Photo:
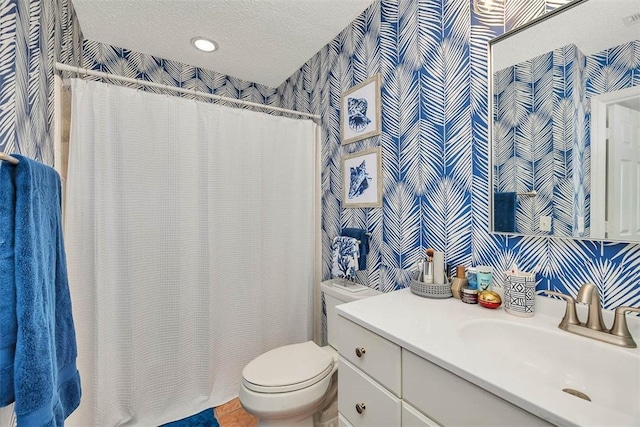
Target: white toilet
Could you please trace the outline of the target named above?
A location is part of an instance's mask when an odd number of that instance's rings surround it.
[[[239,399],[244,409],[260,418],[259,427],[283,426],[294,427],[337,427],[337,380],[338,354],[335,348],[337,344],[337,313],[335,307],[340,304],[380,294],[380,292],[360,285],[345,287],[342,280],[335,279],[322,282],[321,290],[326,300],[328,346],[320,347],[312,341],[280,347],[258,356],[243,369]]]

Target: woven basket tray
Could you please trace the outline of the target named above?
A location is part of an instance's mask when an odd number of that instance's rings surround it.
[[[430,298],[438,298],[440,299],[449,298],[453,296],[450,283],[438,284],[428,284],[414,280],[417,277],[418,273],[416,272],[413,277],[410,281],[410,288],[413,293],[420,296]]]

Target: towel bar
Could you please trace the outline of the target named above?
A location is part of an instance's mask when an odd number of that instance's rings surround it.
[[[522,196],[535,197],[537,196],[537,192],[536,190],[532,190],[530,191],[521,193],[517,193],[517,196]]]
[[[17,165],[19,162],[18,158],[17,160],[16,158],[4,153],[5,152],[0,152],[0,160],[4,160],[10,163],[10,164]]]

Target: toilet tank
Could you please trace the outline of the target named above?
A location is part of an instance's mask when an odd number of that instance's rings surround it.
[[[327,317],[327,337],[329,345],[335,349],[337,348],[337,316],[336,306],[342,304],[373,296],[381,294],[381,292],[365,286],[346,281],[342,279],[330,279],[321,283],[321,290],[324,294]]]

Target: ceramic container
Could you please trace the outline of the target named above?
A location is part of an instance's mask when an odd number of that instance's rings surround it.
[[[535,274],[524,272],[511,272],[506,272],[506,278],[504,286],[504,296],[503,300],[505,311],[510,314],[521,317],[532,317],[535,313],[535,289],[536,287]]]

